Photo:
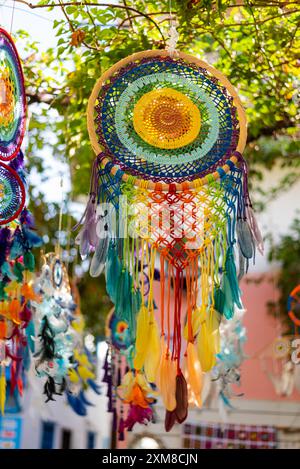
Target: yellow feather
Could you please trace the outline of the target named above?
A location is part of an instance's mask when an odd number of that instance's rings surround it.
[[[161,341],[161,356],[160,363],[158,369],[157,378],[156,383],[162,397],[165,408],[169,411],[173,411],[176,407],[176,373],[177,375],[176,362],[169,357],[171,356],[167,356],[167,350],[164,339],[162,336]]]
[[[200,331],[197,338],[197,349],[198,355],[201,365],[203,371],[206,372],[210,371],[215,364],[216,363],[214,338],[212,333],[209,333],[208,328],[206,322],[203,322],[201,326]]]
[[[134,368],[137,370],[141,370],[144,364],[148,348],[150,323],[151,317],[148,310],[145,306],[142,306],[138,314],[137,321],[137,328],[135,349],[136,351],[134,361]]]
[[[79,365],[77,371],[78,369],[78,373],[82,380],[83,379],[85,381],[88,379],[95,379],[95,374],[87,368],[83,366]]]
[[[160,360],[161,350],[160,344],[159,331],[158,326],[153,314],[152,312],[152,317],[149,329],[149,336],[146,355],[144,363],[144,369],[147,380],[152,383],[155,383],[159,364]]]
[[[2,370],[2,374],[0,378],[0,406],[1,414],[4,415],[5,406],[6,398],[6,381],[5,372],[6,371]]]
[[[202,378],[202,371],[200,362],[198,358],[196,349],[193,343],[189,342],[187,348],[186,360],[185,367],[185,372],[188,384],[190,387],[190,389],[194,403],[199,407],[203,406],[202,405],[202,399],[201,397],[203,381]]]
[[[206,314],[205,307],[206,306],[200,306],[202,307],[197,307],[192,313],[192,328],[194,338],[198,333],[201,325],[201,324],[205,319]],[[188,340],[188,322],[186,322],[184,329],[184,337],[187,342]]]
[[[78,383],[79,381],[79,376],[76,371],[72,368],[68,370],[68,376],[71,382],[74,383]]]

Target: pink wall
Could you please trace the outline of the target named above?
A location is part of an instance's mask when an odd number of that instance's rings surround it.
[[[280,325],[273,317],[268,314],[266,305],[268,301],[275,301],[277,293],[271,275],[265,277],[260,283],[254,282],[259,278],[254,276],[248,276],[242,283],[241,288],[243,292],[243,302],[247,311],[244,317],[244,324],[247,330],[247,342],[245,348],[245,352],[249,357],[242,366],[242,385],[239,389],[245,393],[244,398],[249,399],[256,399],[286,401],[300,401],[300,394],[295,392],[289,397],[279,397],[275,392],[272,384],[269,379],[263,371],[261,362],[257,357],[264,348],[268,345],[278,336],[280,329]]]

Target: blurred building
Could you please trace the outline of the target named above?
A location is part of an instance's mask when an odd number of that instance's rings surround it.
[[[222,405],[217,397],[216,386],[212,385],[202,410],[191,409],[187,421],[181,425],[176,425],[170,433],[166,434],[164,427],[164,411],[161,405],[156,412],[158,423],[146,426],[136,426],[133,433],[128,435],[127,446],[138,447],[193,448],[214,447],[259,447],[300,448],[300,385],[299,381],[300,365],[295,365],[292,370],[282,370],[282,364],[275,358],[274,343],[280,336],[282,330],[280,321],[268,314],[267,303],[276,301],[278,294],[275,285],[275,277],[279,266],[269,264],[267,259],[268,243],[264,257],[257,254],[256,265],[251,267],[241,286],[243,303],[247,311],[243,320],[247,330],[247,341],[244,348],[247,358],[241,367],[241,386],[236,389],[237,393],[242,395],[231,400],[232,409]],[[300,183],[297,183],[274,199],[269,201],[264,212],[258,217],[264,235],[271,233],[276,243],[280,236],[287,233],[291,223],[296,216],[299,205]],[[275,169],[265,173],[263,188],[266,192],[277,184],[284,176],[283,169]],[[285,390],[289,385],[293,387],[291,394],[283,396]],[[291,290],[295,286],[297,279],[291,279]]]

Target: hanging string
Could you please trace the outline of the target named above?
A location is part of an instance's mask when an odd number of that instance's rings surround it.
[[[61,248],[60,244],[61,240],[62,222],[63,210],[64,199],[63,186],[63,177],[62,175],[60,180],[61,196],[61,202],[59,214],[58,233],[56,247],[56,253],[59,258],[61,258]]]
[[[169,0],[169,37],[167,41],[166,42],[166,49],[169,53],[171,57],[172,57],[177,54],[176,48],[179,37],[179,34],[176,28],[176,25],[172,15],[172,0]]]
[[[14,19],[15,7],[15,0],[14,0],[12,10],[11,22],[10,29],[10,36],[12,33],[13,23]]]

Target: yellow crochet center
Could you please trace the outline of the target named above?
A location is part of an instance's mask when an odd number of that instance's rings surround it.
[[[163,88],[146,93],[141,97],[134,107],[133,118],[133,122],[135,131],[144,141],[153,146],[164,149],[174,149],[182,147],[189,144],[195,140],[199,133],[201,125],[201,121],[200,112],[196,105],[186,96],[180,92],[171,88]]]

